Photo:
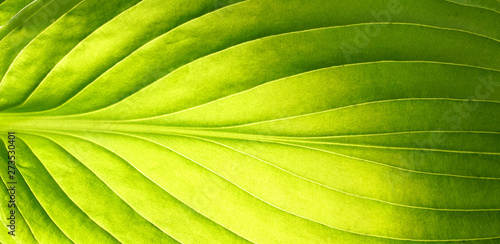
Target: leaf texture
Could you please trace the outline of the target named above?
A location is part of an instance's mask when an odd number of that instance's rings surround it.
[[[496,0],[376,0],[372,1],[226,0],[125,0],[68,0],[34,1],[6,0],[0,3],[0,156],[9,154],[7,132],[16,131],[17,192],[16,236],[0,233],[0,243],[500,243],[500,30],[500,3]],[[5,227],[10,209],[1,203],[2,222]],[[2,169],[2,185],[7,188],[10,176]],[[9,200],[9,191],[2,190],[2,199]],[[1,156],[0,161],[7,168],[7,157]]]

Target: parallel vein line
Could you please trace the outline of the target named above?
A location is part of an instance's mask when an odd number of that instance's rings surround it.
[[[486,7],[481,6],[477,5],[468,4],[466,3],[462,3],[454,1],[444,0],[444,1],[459,5],[468,7],[481,9],[494,12],[498,14],[500,14],[500,12],[497,10]]]
[[[256,90],[261,89],[272,84],[284,81],[291,78],[298,77],[306,75],[311,74],[325,70],[331,70],[345,67],[354,66],[374,65],[378,64],[389,63],[406,63],[411,64],[415,63],[417,64],[430,63],[434,64],[455,66],[464,67],[483,69],[479,67],[467,65],[458,64],[442,62],[428,61],[392,61],[384,60],[382,61],[377,61],[357,63],[330,66],[322,68],[312,70],[272,80],[238,92],[199,104],[199,105],[194,106],[177,111],[161,115],[137,119],[133,119],[119,120],[120,122],[137,121],[152,120],[150,119],[162,118],[196,109],[224,100]]]
[[[59,21],[70,12],[86,0],[81,0],[81,1],[66,12],[63,14],[56,20],[52,23],[46,27],[32,39],[31,40],[28,44],[24,46],[14,59],[5,73],[5,74],[0,81],[0,86],[2,83],[8,75],[13,66],[17,60],[21,55],[26,48],[35,40],[53,25],[57,23]]]
[[[270,141],[273,143],[291,146],[294,147],[299,147],[318,151],[343,157],[348,158],[359,161],[363,161],[365,162],[383,166],[386,167],[392,168],[403,171],[420,174],[425,174],[437,176],[456,177],[463,178],[467,178],[481,180],[500,180],[500,178],[492,177],[482,177],[472,176],[460,175],[440,173],[436,173],[423,171],[412,170],[400,167],[395,166],[374,161],[355,157],[342,154],[331,151],[316,148],[312,147],[309,147],[301,145],[288,143],[277,141]]]
[[[39,243],[39,242],[36,237],[33,231],[31,226],[27,220],[23,215],[20,207],[18,203],[16,203],[16,207],[19,212],[20,218],[23,219],[26,224],[27,225],[30,232],[35,241]],[[4,188],[5,190],[8,189],[6,184],[3,178],[2,179],[2,186],[6,187]]]
[[[80,206],[75,203],[59,184],[52,175],[46,168],[43,164],[39,157],[33,150],[29,145],[29,144],[25,142],[25,143],[28,148],[35,156],[40,163],[40,164],[47,172],[49,176],[53,179],[55,183],[59,188],[68,198],[80,211],[82,213],[86,216],[94,223],[104,231],[110,235],[112,237],[118,242],[120,242],[116,237],[105,229],[92,218],[84,211],[80,208]],[[28,133],[35,136],[39,136],[37,135],[32,133]]]
[[[122,201],[136,213],[140,216],[146,220],[153,226],[162,232],[169,237],[178,242],[182,243],[176,239],[169,234],[167,233],[156,225],[154,223],[144,216],[133,207],[122,197],[104,180],[85,164],[84,164],[82,160],[78,158],[59,143],[49,137],[36,134],[39,136],[51,141],[59,146],[65,151],[73,156],[82,165],[87,169],[102,182]],[[105,150],[107,150],[113,154],[119,157],[123,160],[123,158],[111,151],[105,147],[93,142],[92,141],[80,138],[81,137],[72,136],[72,137],[87,141],[98,146],[99,147]]]
[[[173,71],[164,76],[159,78],[151,83],[141,88],[133,93],[110,105],[91,111],[82,113],[67,115],[65,116],[78,116],[95,113],[109,108],[115,106],[119,104],[128,98],[149,87],[161,80],[166,78],[180,69],[185,67],[189,65],[194,62],[198,62],[199,60],[204,59],[235,48],[239,46],[269,38],[277,37],[287,35],[294,35],[292,34],[311,32],[330,29],[339,28],[368,25],[388,25],[415,26],[425,27],[425,28],[442,30],[460,32],[478,36],[480,37],[489,39],[500,43],[500,41],[495,39],[494,38],[463,30],[448,28],[425,25],[422,24],[408,23],[380,22],[374,23],[366,23],[345,25],[324,27],[318,28],[314,28],[298,31],[287,32],[278,34],[270,35],[264,37],[253,39],[249,41],[243,42],[198,58],[177,68]],[[44,112],[51,111],[57,109],[66,104],[76,96],[75,95],[64,103],[59,106],[49,110],[45,110]],[[92,82],[79,92],[77,95],[90,86],[94,82]],[[245,2],[245,1],[234,4],[240,4]],[[227,7],[234,6],[231,5]],[[185,23],[184,24],[188,23],[189,21]],[[180,25],[179,27],[184,25]],[[150,43],[144,44],[146,45]],[[155,39],[151,40],[154,41]]]
[[[100,29],[119,17],[120,16],[135,8],[141,3],[148,0],[140,0],[140,1],[126,9],[117,15],[112,18],[95,29],[81,40],[68,52],[58,61],[44,77],[37,85],[37,87],[31,91],[31,92],[23,102],[16,106],[11,108],[12,109],[19,107],[25,104],[33,95],[39,88],[46,79],[55,69],[64,59],[68,57],[68,55],[74,51],[78,46],[80,44],[89,38],[92,34],[96,32]]]
[[[348,143],[329,142],[317,141],[310,141],[291,139],[278,139],[276,140],[285,141],[299,143],[313,144],[330,145],[335,145],[353,147],[373,148],[380,149],[396,150],[417,151],[429,151],[438,152],[453,153],[468,154],[491,155],[500,155],[500,152],[491,152],[473,151],[451,150],[446,149],[424,148],[414,148],[400,147],[386,146],[370,145],[366,144]]]
[[[21,219],[23,219],[26,224],[26,225],[28,228],[31,235],[36,242],[39,243],[39,242],[36,236],[35,236],[31,226],[30,225],[26,219],[23,215],[22,211],[21,210],[18,205],[18,207],[17,208],[19,212],[17,213],[19,214]]]
[[[187,204],[183,202],[166,190],[165,191],[170,194],[175,198],[178,199],[181,203],[185,204],[185,205],[206,218],[227,230],[242,238],[243,239],[253,243],[253,242],[237,233],[225,226],[215,220],[209,218],[200,212],[199,212],[192,207]],[[181,156],[184,156],[179,154],[175,151],[161,144],[149,139],[125,133],[114,132],[110,134],[115,134],[130,137],[135,138],[152,143],[164,148],[177,154]],[[158,183],[155,184],[159,185]]]
[[[48,5],[55,0],[51,0],[47,2],[47,3],[43,5],[32,14],[27,17],[20,25],[14,28],[10,31],[6,33],[3,37],[0,38],[0,42],[14,30],[21,26],[29,20],[42,9]],[[33,1],[24,7],[17,13],[6,23],[4,25],[0,26],[0,30],[3,28],[15,18],[20,15],[23,11],[31,5],[38,1],[44,1],[42,0],[37,0]],[[4,3],[7,2],[6,0]]]
[[[364,137],[370,137],[385,136],[396,135],[413,134],[436,133],[451,133],[449,134],[458,133],[456,134],[462,133],[481,134],[485,134],[500,135],[500,132],[488,131],[449,131],[435,130],[433,131],[404,131],[394,132],[376,133],[372,133],[344,135],[321,136],[314,137],[284,136],[274,136],[274,138],[281,139],[297,138],[304,139],[318,139],[341,138]]]
[[[252,158],[258,161],[262,162],[293,176],[309,182],[313,183],[322,187],[354,197],[383,203],[407,208],[440,211],[445,211],[468,212],[491,211],[500,211],[500,209],[447,209],[427,207],[416,206],[396,203],[383,200],[375,198],[367,197],[351,193],[334,188],[305,177],[296,174],[282,168],[272,163],[262,159],[255,156],[239,150],[223,143],[204,138],[194,136],[180,135],[175,135],[178,136],[200,140],[205,141],[222,146],[234,151]]]
[[[438,242],[463,241],[481,240],[500,239],[500,236],[498,237],[474,238],[470,239],[463,239],[441,240],[429,240],[413,239],[399,238],[377,235],[375,235],[360,233],[344,229],[333,227],[311,219],[290,212],[272,204],[247,191],[231,181],[208,168],[201,164],[195,161],[181,153],[173,149],[155,141],[145,138],[128,134],[123,133],[123,134],[139,138],[153,142],[171,151],[175,152],[179,155],[198,165],[202,167],[225,180],[235,186],[252,196],[266,204],[276,209],[284,212],[298,217],[318,224],[333,229],[341,231],[358,235],[379,238],[383,239],[396,240],[401,240],[421,242],[437,241]]]
[[[59,132],[49,132],[51,133],[63,135],[80,139],[81,140],[87,141],[94,144],[99,146],[107,150],[121,159],[132,167],[142,175],[150,181],[156,185],[179,202],[195,212],[199,214],[210,221],[211,221],[219,225],[225,229],[238,236],[237,234],[221,225],[213,220],[209,218],[193,208],[188,205],[176,197],[174,195],[164,188],[158,183],[145,174],[129,161],[122,156],[117,153],[109,148],[92,140],[72,134],[70,134]],[[108,133],[111,134],[117,134],[119,135],[131,137],[130,135],[119,133]],[[139,139],[143,139],[138,137],[137,137]],[[240,237],[244,239],[244,238],[240,236]],[[116,192],[115,193],[118,195]]]
[[[75,243],[63,230],[53,219],[46,210],[44,206],[42,204],[38,199],[35,194],[35,193],[31,188],[28,182],[22,175],[22,171],[24,171],[17,168],[21,175],[21,176],[26,184],[27,187],[29,191],[33,194],[34,198],[35,201],[38,202],[38,203],[42,209],[46,214],[48,217],[52,222],[61,232],[67,239],[74,243]],[[5,144],[6,143],[2,140],[0,140],[1,141]]]
[[[321,225],[329,227],[334,229],[336,228],[331,227],[319,222],[298,215],[287,211],[287,210],[282,209],[268,202],[249,192],[235,183],[226,178],[214,171],[199,163],[185,155],[165,145],[155,141],[142,137],[129,134],[121,133],[116,133],[118,134],[122,134],[152,142],[169,150],[173,152],[199,166],[223,179],[229,183],[240,189],[246,193],[266,204],[278,210],[298,217],[309,221],[317,223]]]
[[[474,101],[472,102],[491,103],[500,104],[500,101],[488,100],[461,99],[451,98],[401,98],[395,99],[382,100],[366,102],[344,106],[315,112],[292,116],[276,119],[267,120],[248,123],[228,126],[212,127],[197,127],[203,129],[225,129],[243,127],[256,125],[261,124],[288,120],[321,114],[323,114],[338,110],[341,110],[355,107],[364,106],[382,103],[387,103],[405,101],[441,101],[464,102],[469,102]]]
[[[45,112],[49,112],[57,109],[65,105],[87,89],[99,79],[128,58],[134,54],[142,50],[147,46],[151,44],[162,37],[187,24],[200,18],[218,11],[222,9],[228,8],[242,3],[251,0],[245,0],[240,2],[220,8],[204,14],[204,15],[194,18],[179,25],[156,37],[139,47],[129,54],[113,65],[94,79],[82,89],[71,97],[61,104],[53,108],[38,112],[38,113]],[[152,82],[154,83],[156,81],[156,80]],[[92,112],[94,111],[89,111]]]

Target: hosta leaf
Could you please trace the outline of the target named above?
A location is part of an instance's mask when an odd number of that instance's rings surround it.
[[[11,19],[20,11],[24,8],[28,7],[33,1],[25,0],[13,0],[5,1],[7,0],[3,0],[1,1],[0,2],[0,26],[3,26]]]
[[[498,12],[499,10],[500,12],[500,2],[496,0],[450,0],[448,1],[454,2],[465,5],[480,7],[487,9],[493,10]]]
[[[16,236],[0,232],[0,243],[444,243],[500,243],[500,48],[500,7],[498,0],[398,0],[352,1],[297,0],[191,1],[129,0],[125,1],[73,0],[31,1],[7,0],[0,3],[0,98],[1,164],[7,169],[9,152],[15,145],[16,175],[2,170],[1,214],[3,226],[9,225],[10,211],[16,210]],[[16,208],[7,205],[13,194],[6,189],[15,184]],[[8,138],[8,132],[15,132],[15,142]]]

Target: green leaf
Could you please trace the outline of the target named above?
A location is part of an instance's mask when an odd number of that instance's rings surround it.
[[[20,11],[24,8],[28,7],[31,3],[33,1],[21,0],[11,0],[7,1],[3,0],[1,1],[0,2],[0,26],[3,26],[11,19]]]
[[[2,180],[4,189],[16,184],[16,208],[6,205],[12,193],[2,190],[1,217],[4,228],[0,236],[0,243],[444,243],[498,243],[500,239],[500,37],[500,6],[497,0],[376,0],[372,1],[226,0],[133,0],[121,1],[77,0],[28,1],[10,0],[0,2],[0,116]],[[10,236],[6,230],[11,209],[16,211],[16,236]],[[13,180],[7,170],[13,149],[16,154],[16,174]],[[15,142],[8,138],[8,132],[15,132]]]

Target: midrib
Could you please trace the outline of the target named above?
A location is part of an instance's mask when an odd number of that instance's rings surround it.
[[[237,133],[224,131],[214,128],[177,127],[174,126],[152,125],[141,124],[132,122],[127,122],[100,120],[76,119],[57,117],[45,117],[41,116],[4,114],[0,113],[0,132],[16,132],[20,133],[25,132],[90,132],[114,132],[137,133],[150,133],[174,135],[185,135],[205,137],[214,137],[238,139],[267,141],[278,138],[272,136]]]

